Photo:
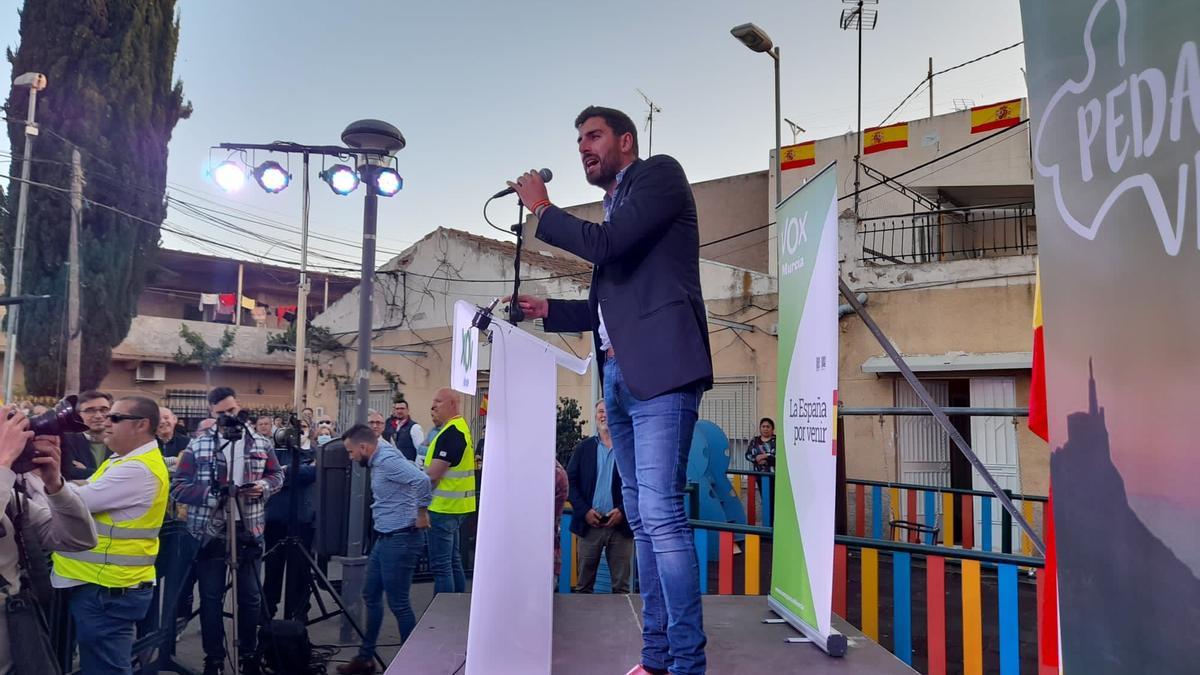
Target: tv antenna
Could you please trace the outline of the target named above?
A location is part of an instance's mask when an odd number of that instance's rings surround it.
[[[807,131],[788,118],[784,118],[784,120],[789,126],[793,134],[793,145],[797,142],[799,134]]]
[[[648,107],[645,130],[647,131],[648,139],[648,148],[647,157],[652,156],[653,121],[654,114],[663,112],[661,108],[655,105],[648,95],[639,89],[636,89],[637,93],[641,96]]]

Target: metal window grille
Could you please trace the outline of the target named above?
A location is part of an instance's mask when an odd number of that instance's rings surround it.
[[[1032,254],[1037,252],[1036,223],[1033,203],[992,207],[946,209],[861,219],[858,236],[862,246],[860,261],[878,264],[907,264]]]
[[[730,443],[730,469],[752,469],[744,456],[750,441],[757,433],[758,418],[757,413],[757,387],[756,378],[752,376],[716,378],[713,388],[702,396],[698,418],[712,422],[722,429]]]

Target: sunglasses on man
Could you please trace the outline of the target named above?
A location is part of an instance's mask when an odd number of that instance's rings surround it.
[[[108,420],[115,424],[129,420],[145,420],[149,418],[141,416],[118,413],[111,413],[106,416]]]

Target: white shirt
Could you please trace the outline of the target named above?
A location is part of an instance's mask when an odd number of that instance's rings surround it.
[[[410,429],[410,437],[418,456],[420,455],[420,447],[424,440],[424,433],[420,425],[414,422],[414,423]]]
[[[109,467],[103,475],[82,485],[67,482],[67,487],[80,497],[90,513],[94,514],[107,512],[114,521],[128,521],[145,515],[152,506],[158,490],[158,480],[143,462],[120,461]],[[55,573],[52,577],[52,585],[57,588],[67,588],[87,583],[79,580],[62,577]],[[123,458],[134,457],[159,448],[157,440],[152,440],[127,454]]]

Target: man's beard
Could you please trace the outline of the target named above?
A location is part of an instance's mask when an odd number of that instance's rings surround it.
[[[365,468],[369,468],[369,458],[365,457],[361,457],[356,461],[361,467]]]
[[[599,157],[599,163],[596,174],[588,174],[585,167],[585,178],[589,184],[597,187],[606,188],[614,181],[619,170],[614,166],[615,162],[611,161],[608,157]]]

